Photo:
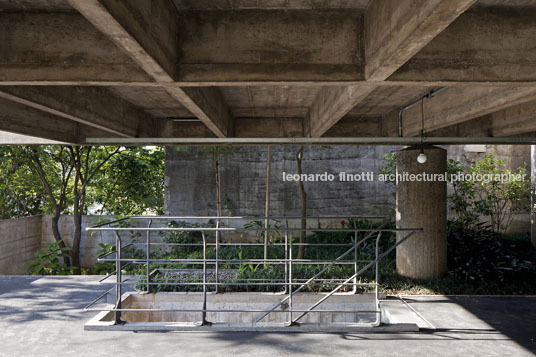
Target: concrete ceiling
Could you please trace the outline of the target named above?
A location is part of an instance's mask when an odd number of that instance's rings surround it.
[[[321,10],[332,9],[346,9],[365,10],[371,0],[172,0],[179,11],[184,10],[242,10],[249,9],[272,10],[277,9],[294,10],[317,9]]]
[[[0,2],[0,11],[35,11],[52,12],[59,11],[76,12],[72,7],[67,0],[4,0]]]
[[[439,88],[436,96],[425,99],[425,129],[428,136],[445,135],[464,137],[517,137],[536,133],[536,38],[536,1],[454,0],[423,1],[361,0],[128,0],[0,0],[0,130],[64,142],[83,143],[92,138],[126,139],[135,138],[141,143],[150,138],[267,138],[372,137],[415,137],[421,130],[421,106],[400,110]]]

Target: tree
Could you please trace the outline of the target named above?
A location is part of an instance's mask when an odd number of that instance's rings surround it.
[[[448,179],[453,188],[454,193],[447,196],[450,204],[450,208],[453,209],[456,214],[458,223],[465,229],[471,229],[476,228],[476,226],[479,221],[480,214],[477,210],[474,203],[476,198],[475,183],[469,180],[459,180],[453,179],[458,175],[465,173],[465,169],[459,161],[449,158],[447,161],[447,167]]]
[[[64,251],[67,246],[61,235],[59,228],[59,220],[62,213],[67,208],[67,194],[70,180],[73,170],[72,160],[65,146],[53,147],[55,146],[39,148],[35,147],[27,146],[22,148],[22,152],[26,158],[26,162],[31,169],[37,174],[40,179],[47,197],[53,213],[52,224],[53,235],[60,248]],[[71,266],[72,253],[70,256],[64,258],[65,265]]]
[[[11,147],[0,147],[0,219],[6,219],[43,214],[46,209],[46,200],[43,193],[43,189],[39,178],[24,161],[24,157],[21,158],[22,152]]]
[[[90,182],[108,160],[115,155],[120,152],[120,147],[113,148],[109,151],[105,148],[95,148],[91,146],[62,146],[32,147],[28,146],[23,148],[29,166],[36,172],[40,179],[53,210],[52,227],[54,238],[61,248],[66,248],[66,244],[60,232],[59,225],[59,219],[66,210],[70,197],[72,201],[72,210],[74,217],[74,231],[72,243],[69,252],[69,257],[65,259],[65,263],[76,268],[75,272],[79,272],[80,265],[79,258],[79,252],[81,237],[81,224],[82,217],[87,211],[87,189]]]
[[[476,162],[473,166],[465,167],[457,160],[449,158],[447,164],[448,181],[452,184],[453,193],[448,196],[450,207],[456,214],[458,222],[464,229],[477,229],[481,225],[480,220],[482,216],[487,216],[494,231],[500,233],[505,233],[513,219],[513,215],[524,210],[530,211],[529,206],[531,183],[527,173],[526,165],[513,170],[504,167],[505,161],[497,159],[492,155],[486,154],[483,159]],[[385,155],[385,165],[380,168],[380,173],[388,176],[395,173],[396,159],[395,155]]]
[[[106,162],[102,167],[103,175],[96,175],[91,186],[89,194],[96,207],[95,213],[102,215],[106,214],[127,216],[128,215],[142,215],[150,212],[159,215],[164,214],[164,167],[165,151],[163,147],[134,147],[126,149]]]
[[[531,182],[527,175],[526,165],[518,168],[516,171],[511,170],[504,167],[505,160],[494,159],[493,155],[485,155],[483,159],[476,162],[473,167],[468,168],[468,173],[481,176],[481,180],[473,180],[475,196],[474,204],[478,213],[488,216],[493,230],[502,233],[506,232],[513,219],[513,215],[518,212],[529,209]]]
[[[37,214],[52,214],[52,232],[58,246],[65,252],[67,247],[70,253],[68,257],[64,257],[64,263],[79,270],[79,250],[82,231],[82,216],[93,210],[101,213],[126,215],[143,214],[149,211],[163,214],[163,180],[164,152],[163,148],[130,148],[79,146],[14,146],[0,148],[0,190],[2,194],[0,198],[2,219]],[[61,215],[70,213],[74,215],[75,230],[71,247],[68,247],[60,232],[59,223]]]

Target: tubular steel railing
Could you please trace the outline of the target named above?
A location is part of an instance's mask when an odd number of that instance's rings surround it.
[[[116,300],[113,308],[104,309],[90,308],[107,295],[103,294],[83,309],[87,311],[113,311],[115,325],[123,322],[121,318],[122,312],[132,311],[143,312],[201,312],[201,325],[211,324],[207,320],[207,313],[261,313],[252,323],[257,325],[271,313],[288,313],[287,325],[295,325],[305,316],[310,313],[362,313],[375,314],[375,321],[366,325],[378,326],[381,320],[381,311],[379,303],[379,266],[380,260],[422,228],[385,228],[388,223],[383,216],[368,216],[346,217],[329,216],[307,217],[308,222],[318,220],[318,228],[301,228],[289,226],[289,222],[300,220],[300,224],[303,217],[248,217],[142,216],[133,216],[114,220],[86,228],[89,231],[112,231],[115,237],[115,247],[113,251],[98,257],[98,262],[115,262],[115,271],[105,276],[100,282],[114,275]],[[144,292],[149,293],[156,291],[158,286],[201,286],[202,291],[201,309],[122,308],[122,286],[133,283],[123,278],[122,268],[132,265],[145,265],[144,277],[138,277],[138,283],[145,286]],[[280,286],[282,299],[269,309],[207,309],[207,299],[208,287],[213,287],[212,293],[218,293],[221,286]],[[366,287],[374,287],[374,310],[314,310],[323,302],[346,287],[352,286],[352,290],[346,293],[356,294],[359,286]],[[221,264],[231,264],[243,266],[244,264],[277,265],[284,267],[284,278],[250,278],[242,279],[232,278],[229,282],[222,278]],[[340,232],[353,233],[353,243],[302,243],[294,242],[293,232]],[[350,247],[334,259],[326,260],[295,258],[295,248],[300,246]],[[297,309],[293,307],[293,296],[307,287],[313,286],[335,287],[307,309]],[[258,243],[254,242],[221,242],[222,233],[238,233],[284,233],[283,241]],[[152,258],[151,253],[155,247],[202,247],[202,258]],[[170,243],[151,240],[151,232],[199,232],[202,242],[190,243]],[[218,254],[224,246],[243,247],[264,246],[263,258],[250,258],[239,256],[239,259],[221,259]],[[201,281],[183,281],[178,274],[179,282],[161,281],[156,276],[158,271],[175,272],[198,271],[198,265],[202,266]],[[346,278],[320,278],[333,265],[354,265],[354,274]],[[295,265],[325,265],[321,270],[309,278],[297,278],[292,275]],[[384,232],[404,232],[408,233],[387,249],[380,253],[380,240]],[[222,225],[222,221],[252,220],[261,219],[265,222],[264,227],[252,228],[239,228]],[[374,259],[358,259],[359,247],[375,236],[375,250]],[[354,227],[330,228],[320,228],[320,220],[331,220],[340,218],[349,219]],[[180,227],[160,226],[155,228],[154,223],[177,221],[204,221],[207,226]],[[121,252],[128,246],[145,246],[145,257],[124,257]],[[145,242],[131,241],[127,243],[121,234],[125,232],[146,232]],[[385,220],[375,228],[359,228],[355,223],[359,218],[374,221]],[[375,278],[373,283],[359,282],[358,277],[375,265]],[[284,251],[284,258],[269,258],[268,247],[282,247]],[[161,264],[190,266],[190,269],[151,269],[151,265]],[[207,258],[207,247],[214,247],[215,258]],[[285,221],[285,227],[271,227],[269,223]],[[209,243],[206,235],[214,233],[214,241]],[[206,276],[210,270],[213,276],[209,281]],[[359,239],[359,233],[364,233],[363,237]],[[126,221],[132,226],[124,226]],[[365,264],[360,270],[360,264]],[[146,225],[140,226],[145,221]]]

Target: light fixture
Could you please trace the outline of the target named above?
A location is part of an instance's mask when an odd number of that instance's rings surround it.
[[[421,146],[421,150],[420,153],[417,157],[417,162],[421,164],[422,164],[426,163],[427,159],[427,157],[424,153],[424,150]]]
[[[421,164],[422,164],[426,163],[427,159],[427,157],[424,152],[424,99],[426,96],[421,99],[421,116],[422,124],[420,134],[421,143],[420,146],[420,152],[418,156],[417,157],[417,162]]]

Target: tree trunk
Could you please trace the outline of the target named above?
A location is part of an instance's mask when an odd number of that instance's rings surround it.
[[[58,209],[56,209],[54,214],[52,218],[52,227],[53,235],[55,239],[55,241],[60,243],[59,244],[60,248],[67,248],[67,244],[63,241],[59,228],[59,222],[61,214],[61,211]],[[63,259],[63,263],[67,266],[71,266],[71,261],[69,257],[64,257]]]
[[[72,266],[76,267],[75,274],[80,274],[80,267],[79,254],[80,250],[81,232],[81,222],[82,216],[79,214],[75,214],[74,220],[75,230],[74,229],[73,243],[71,253]]]
[[[81,204],[82,194],[79,188],[80,182],[82,180],[81,163],[81,156],[78,148],[75,148],[73,157],[74,161],[75,169],[75,175],[73,191],[73,205],[74,227],[73,241],[70,253],[72,265],[75,269],[75,274],[80,274],[79,250],[81,237],[81,208],[82,210]]]
[[[307,198],[303,182],[301,179],[302,170],[303,146],[301,146],[297,153],[297,167],[298,175],[300,176],[299,185],[301,196],[301,228],[304,229],[306,228],[306,219],[307,211],[306,213],[307,205]],[[306,232],[301,230],[300,235],[300,243],[303,244],[299,246],[298,255],[298,259],[304,259],[305,252],[305,248],[304,244],[306,240]]]

